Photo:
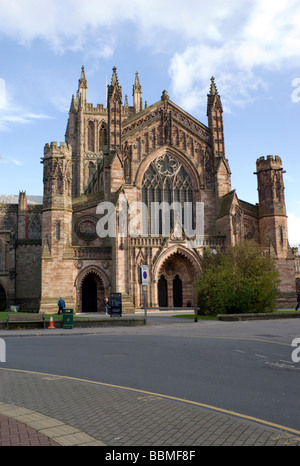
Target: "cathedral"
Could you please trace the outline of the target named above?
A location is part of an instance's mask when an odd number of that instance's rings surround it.
[[[201,272],[201,257],[207,248],[216,254],[245,239],[253,240],[275,259],[280,279],[279,308],[294,308],[300,280],[300,260],[297,249],[289,246],[285,203],[282,160],[277,156],[258,157],[254,170],[257,177],[258,201],[255,205],[239,199],[236,189],[232,189],[229,163],[225,155],[222,102],[213,77],[208,87],[207,104],[207,124],[203,124],[173,102],[165,89],[158,101],[149,106],[142,98],[142,89],[137,72],[132,90],[132,105],[128,105],[128,95],[124,96],[114,67],[111,82],[107,87],[107,105],[88,103],[85,70],[82,66],[77,92],[72,96],[64,142],[46,144],[42,158],[44,191],[41,199],[28,196],[22,191],[16,199],[0,196],[0,310],[8,309],[12,306],[49,313],[57,312],[57,302],[60,297],[76,312],[103,312],[103,300],[113,292],[122,293],[122,313],[131,313],[144,306],[144,293],[139,277],[140,265],[148,265],[149,280],[146,297],[148,308],[180,308],[196,305],[195,279]],[[185,225],[189,219],[192,235],[197,235],[195,224],[197,206],[201,206],[201,237],[187,236]],[[185,206],[189,206],[189,215],[183,215]],[[179,206],[178,210],[164,208],[173,205]],[[129,225],[136,227],[130,235]],[[169,227],[167,235],[164,229],[166,223]],[[141,207],[134,211],[132,205]]]

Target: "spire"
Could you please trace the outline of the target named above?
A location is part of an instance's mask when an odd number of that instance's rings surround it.
[[[211,78],[210,91],[207,97],[207,107],[208,127],[210,128],[212,136],[213,148],[214,157],[219,158],[224,158],[225,156],[224,138],[223,121],[223,110],[220,96],[218,93],[217,88],[215,82],[215,78],[212,76]]]
[[[218,95],[217,86],[216,88],[215,79],[212,75],[211,80],[210,91],[210,95]]]
[[[107,123],[108,125],[108,151],[113,150],[114,151],[120,149],[121,145],[121,125],[122,117],[122,88],[119,84],[117,75],[116,71],[117,69],[114,65],[111,83],[108,87],[107,97],[108,119]]]
[[[113,70],[113,72],[112,76],[111,83],[112,84],[108,85],[108,101],[115,92],[116,94],[117,92],[119,101],[122,102],[122,88],[119,84],[117,75],[116,71],[117,69],[114,65]]]
[[[86,106],[85,105],[87,101],[87,81],[85,77],[84,66],[82,66],[81,72],[81,76],[79,80],[77,96],[78,96],[79,103],[84,106]]]
[[[128,106],[129,108],[128,101],[128,97],[126,93],[125,98],[125,102],[124,106],[126,111],[128,111]]]
[[[215,82],[215,78],[212,76],[211,78],[210,91],[208,95],[207,96],[207,107],[216,107],[216,106],[222,110],[221,98],[220,97],[218,93],[217,88]]]
[[[75,98],[73,93],[70,106],[70,111],[75,110]]]
[[[119,86],[119,84],[117,75],[116,71],[117,69],[114,65],[113,69],[113,73],[111,83],[112,86]]]
[[[139,80],[138,72],[136,72],[135,77],[135,82],[133,86],[133,105],[135,109],[136,114],[137,113],[142,110],[142,88],[140,83]]]
[[[86,89],[87,87],[87,81],[85,76],[84,67],[82,64],[81,75],[81,76],[79,80],[79,84],[78,89]]]
[[[142,89],[140,84],[139,79],[138,72],[136,72],[135,79],[135,83],[133,87],[133,89],[136,91],[140,91],[140,93]]]

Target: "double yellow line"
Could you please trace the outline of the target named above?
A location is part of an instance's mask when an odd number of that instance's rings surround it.
[[[293,439],[300,442],[300,431],[292,428],[287,427],[274,423],[257,418],[221,408],[206,404],[181,398],[148,391],[106,383],[73,377],[30,371],[16,369],[0,368],[0,370],[14,372],[18,372],[44,376],[55,380],[62,379],[88,383],[105,387],[120,389],[133,392],[171,400],[215,411],[224,414],[232,416],[260,424],[274,429],[278,429],[285,432],[288,432],[299,437],[299,439]]]

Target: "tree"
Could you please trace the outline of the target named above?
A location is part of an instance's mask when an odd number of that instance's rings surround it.
[[[270,312],[275,309],[278,293],[279,278],[273,259],[267,254],[257,245],[254,242],[246,241],[233,246],[228,247],[225,252],[218,251],[214,254],[207,250],[204,253],[202,260],[202,272],[197,279],[196,284],[200,313],[208,315],[216,315],[222,313]]]

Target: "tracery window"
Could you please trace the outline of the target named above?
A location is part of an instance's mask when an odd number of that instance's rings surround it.
[[[90,151],[94,152],[94,123],[90,121],[88,124],[88,151]]]
[[[171,233],[179,224],[183,227],[185,222],[189,221],[191,227],[194,228],[194,211],[193,186],[191,178],[187,171],[177,158],[167,153],[158,157],[150,164],[143,177],[142,184],[142,202],[147,205],[148,213],[148,218],[143,218],[143,232],[151,234],[155,233],[160,235],[165,232],[164,227],[169,225]],[[180,210],[169,208],[174,203],[180,206]],[[158,211],[153,209],[154,205],[157,209],[158,204],[162,207]],[[191,209],[186,209],[188,205]]]
[[[4,219],[3,224],[3,228],[6,230],[13,230],[14,232],[15,228],[15,224],[13,220],[10,216],[6,216]]]
[[[41,235],[41,227],[40,222],[38,218],[34,218],[31,222],[29,226],[29,238],[32,239],[40,239]]]
[[[108,144],[107,139],[107,127],[105,123],[103,122],[101,125],[99,132],[99,150],[102,151],[104,146]]]

